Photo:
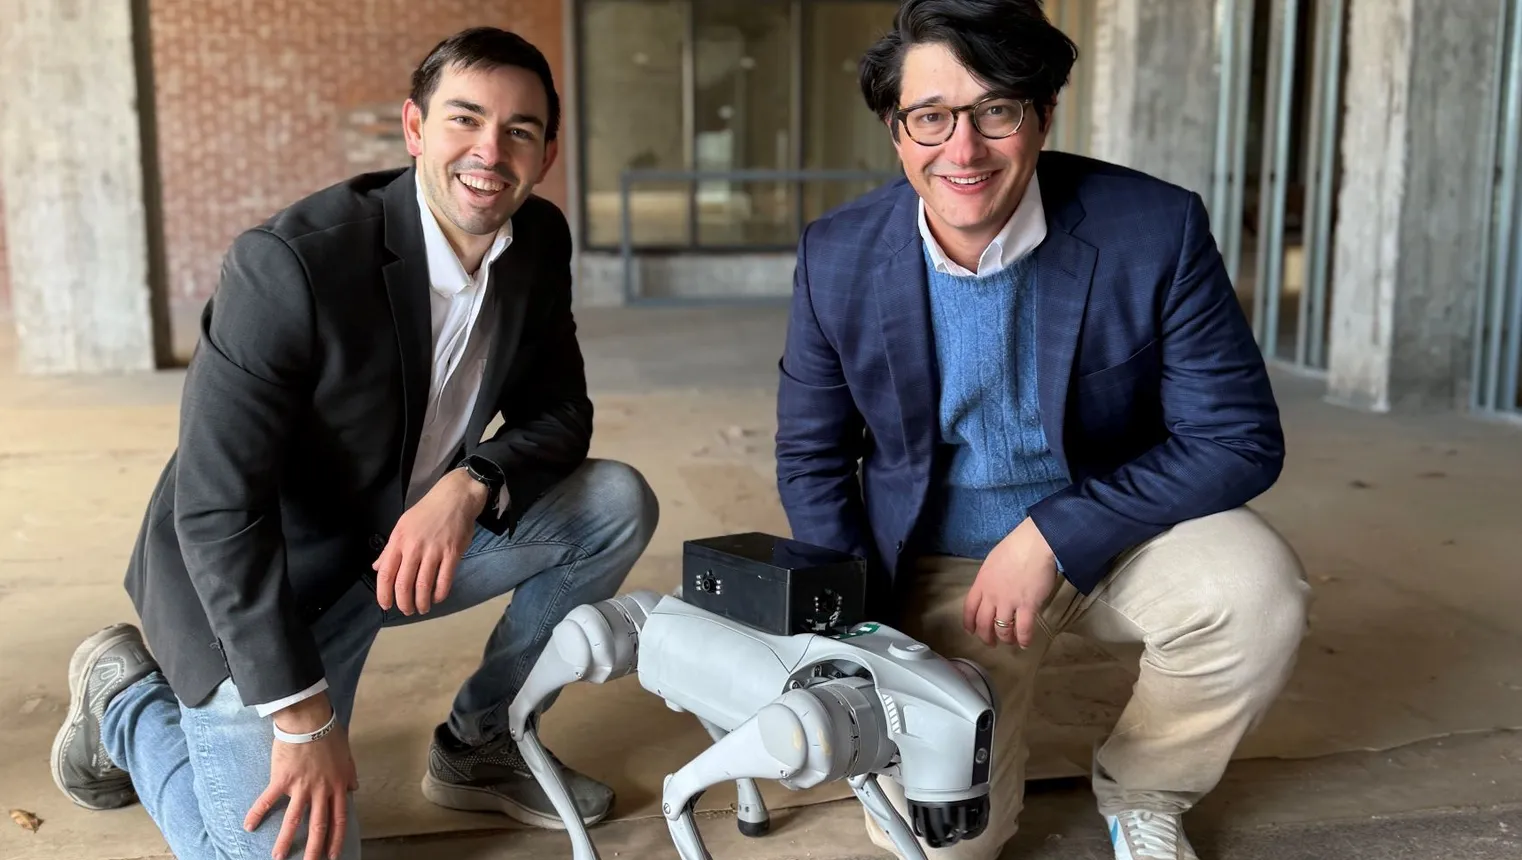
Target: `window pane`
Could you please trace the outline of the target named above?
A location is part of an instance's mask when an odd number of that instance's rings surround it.
[[[703,0],[693,4],[696,28],[694,67],[695,81],[695,167],[704,170],[766,169],[785,170],[793,165],[796,145],[791,132],[792,50],[791,4],[785,0]],[[797,240],[796,209],[793,184],[785,181],[705,181],[698,184],[698,240],[700,245],[789,245]]]
[[[682,0],[589,0],[583,3],[581,61],[585,106],[580,113],[585,170],[585,207],[589,246],[614,247],[620,243],[620,177],[627,168],[681,170],[688,166],[683,103],[683,42],[687,27],[687,3]],[[686,245],[690,240],[690,182],[641,182],[633,185],[631,197],[632,235],[637,244]]]
[[[898,2],[850,2],[839,0],[806,5],[804,68],[806,114],[805,131],[805,164],[806,168],[866,171],[899,171],[898,161],[886,126],[867,109],[860,91],[858,65],[862,53],[891,28]],[[820,180],[804,184],[804,218],[811,221],[831,209],[880,185],[885,181],[849,182]]]

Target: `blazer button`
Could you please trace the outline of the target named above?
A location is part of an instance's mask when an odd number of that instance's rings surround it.
[[[386,541],[384,537],[378,534],[372,534],[369,539],[369,545],[372,550],[379,552],[383,550],[386,545]]]
[[[896,552],[902,552],[904,544],[902,540],[897,541],[895,548]]]

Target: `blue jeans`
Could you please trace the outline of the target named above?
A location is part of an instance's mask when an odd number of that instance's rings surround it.
[[[634,469],[616,461],[591,460],[558,485],[525,514],[511,539],[479,528],[458,566],[450,594],[423,616],[381,610],[371,589],[359,582],[313,625],[338,721],[348,727],[362,667],[379,629],[441,617],[513,593],[485,648],[481,664],[459,690],[446,720],[456,736],[472,746],[506,733],[507,710],[558,623],[574,607],[614,596],[651,538],[658,518],[658,503],[643,477]],[[190,708],[179,702],[160,673],[155,672],[119,693],[108,705],[101,724],[106,747],[114,762],[128,772],[145,808],[179,860],[269,859],[285,813],[284,802],[268,814],[253,834],[243,830],[245,814],[268,785],[273,736],[270,721],[244,705],[231,679],[223,682],[205,702]],[[360,858],[360,836],[351,793],[343,858]],[[305,849],[306,821],[302,822],[288,857],[300,858]]]

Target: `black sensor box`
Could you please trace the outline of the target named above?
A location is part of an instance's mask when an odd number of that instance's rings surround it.
[[[867,570],[865,558],[757,531],[684,541],[682,601],[773,635],[817,634],[826,635],[841,633],[865,620]]]

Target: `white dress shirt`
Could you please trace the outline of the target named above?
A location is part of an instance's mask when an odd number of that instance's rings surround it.
[[[504,224],[474,275],[468,274],[418,191],[431,288],[430,293],[433,345],[433,360],[428,402],[406,500],[407,507],[411,507],[441,478],[462,441],[479,392],[494,330],[494,314],[481,315],[482,304],[489,304],[488,286],[490,267],[512,241],[511,219]]]
[[[939,273],[960,277],[985,276],[1001,270],[1035,250],[1046,237],[1047,226],[1037,177],[1033,173],[1016,209],[1000,232],[982,252],[976,273],[972,272],[949,258],[933,236],[927,223],[923,198],[918,203],[918,218],[919,230],[932,262]]]
[[[423,497],[445,473],[463,438],[479,392],[494,330],[494,316],[481,310],[491,305],[488,289],[491,265],[513,240],[511,219],[503,225],[474,275],[466,271],[424,198],[419,185],[417,193],[430,284],[431,328],[433,350],[429,394],[414,464],[405,499],[407,509]],[[263,718],[328,689],[325,677],[309,688],[284,699],[256,706],[257,713]]]

